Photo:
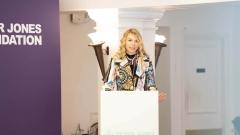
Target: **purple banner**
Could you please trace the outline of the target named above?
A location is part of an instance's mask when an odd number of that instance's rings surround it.
[[[59,5],[58,0],[24,0],[18,1],[14,0],[2,0],[0,6],[0,135],[61,135],[61,106],[60,61],[59,16]]]

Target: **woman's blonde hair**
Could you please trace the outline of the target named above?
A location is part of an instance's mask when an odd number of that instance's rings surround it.
[[[126,43],[127,37],[130,33],[131,34],[135,35],[139,46],[138,47],[137,54],[139,58],[140,56],[140,58],[143,64],[143,59],[146,54],[144,47],[143,41],[142,37],[140,33],[137,29],[133,28],[131,28],[127,30],[123,35],[123,36],[120,41],[120,46],[118,50],[114,56],[114,58],[123,59],[126,55]]]

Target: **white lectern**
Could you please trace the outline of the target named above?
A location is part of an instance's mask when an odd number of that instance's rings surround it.
[[[158,109],[158,91],[101,91],[100,104],[100,115],[99,134],[102,135],[159,135],[159,119],[158,114],[159,116]]]

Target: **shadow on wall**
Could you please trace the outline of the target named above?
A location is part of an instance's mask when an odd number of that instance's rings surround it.
[[[160,90],[158,91],[163,91],[167,93],[167,100],[159,104],[159,133],[162,134],[167,135],[171,135],[171,127],[170,129],[171,123],[170,117],[171,112],[170,105],[170,49],[169,49],[171,44],[170,43],[170,27],[164,26],[158,26],[158,31],[157,29],[156,34],[160,35],[164,35],[166,38],[165,42],[163,43],[167,44],[167,47],[162,48],[162,50],[159,58],[158,63],[156,67],[156,71],[155,75],[157,88]]]
[[[222,133],[222,129],[204,129],[200,130],[186,130],[186,135],[221,135]]]

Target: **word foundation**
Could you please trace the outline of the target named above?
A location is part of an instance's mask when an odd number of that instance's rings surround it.
[[[42,36],[40,35],[10,35],[0,34],[0,45],[42,45]]]

